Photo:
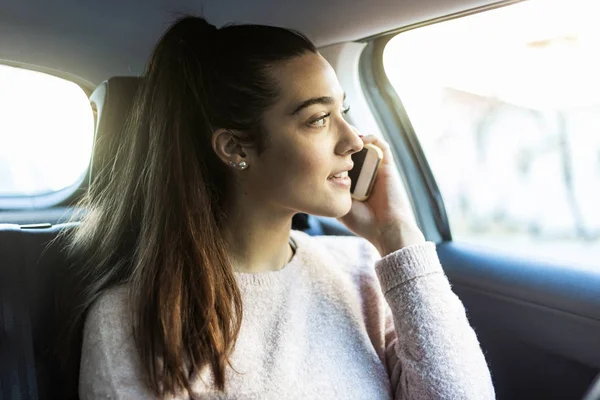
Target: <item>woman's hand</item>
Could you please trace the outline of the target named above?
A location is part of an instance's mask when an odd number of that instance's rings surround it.
[[[383,160],[380,167],[369,198],[363,202],[353,199],[350,212],[344,216],[338,219],[354,233],[363,237],[369,241],[378,249],[379,253],[383,256],[407,246],[425,242],[425,238],[414,221],[410,216],[412,212],[410,205],[403,195],[402,185],[389,145],[383,140],[373,135],[363,136],[359,135],[365,144],[373,144],[379,147],[383,152]]]

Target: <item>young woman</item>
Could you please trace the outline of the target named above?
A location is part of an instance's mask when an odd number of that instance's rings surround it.
[[[65,349],[79,338],[82,342],[78,388],[81,399],[219,398],[244,399],[491,399],[495,396],[487,364],[459,299],[453,294],[439,262],[434,243],[428,242],[407,216],[411,211],[401,196],[399,179],[388,144],[372,136],[362,136],[345,121],[344,93],[331,66],[302,34],[281,28],[250,25],[227,26],[219,29],[194,16],[178,20],[159,41],[150,60],[128,127],[127,136],[117,152],[107,188],[91,191],[83,205],[89,213],[69,238],[69,250],[82,267],[73,286],[71,316],[64,339]],[[351,200],[346,172],[352,167],[352,157],[366,142],[381,146],[385,157],[370,198],[365,203]],[[313,237],[290,229],[292,216],[299,212],[338,218],[359,237]]]

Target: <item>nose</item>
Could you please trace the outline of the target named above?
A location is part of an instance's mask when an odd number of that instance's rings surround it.
[[[363,140],[359,137],[359,131],[355,127],[351,125],[343,118],[340,123],[339,134],[339,141],[336,149],[338,154],[343,155],[351,155],[358,152],[362,150],[364,146]]]

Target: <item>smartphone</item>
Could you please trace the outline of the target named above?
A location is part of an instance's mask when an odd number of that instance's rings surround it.
[[[377,175],[378,170],[383,159],[383,153],[380,148],[372,144],[365,144],[363,149],[359,152],[353,154],[352,158],[354,165],[353,169],[348,172],[351,182],[351,186],[350,191],[352,198],[361,201],[367,200],[370,194]]]

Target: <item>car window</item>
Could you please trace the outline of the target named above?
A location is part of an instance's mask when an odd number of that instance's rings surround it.
[[[54,193],[73,185],[80,181],[87,169],[91,154],[94,124],[93,113],[86,94],[77,84],[45,73],[3,65],[0,65],[0,201],[4,198],[42,195]]]
[[[600,76],[600,59],[597,55],[600,44],[600,27],[595,20],[595,2],[527,1],[398,34],[389,41],[384,52],[384,68],[404,107],[424,150],[442,194],[454,239],[557,259],[597,263],[600,252]]]

